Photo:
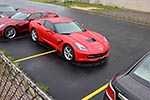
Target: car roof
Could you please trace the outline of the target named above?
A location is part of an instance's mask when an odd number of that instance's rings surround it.
[[[57,18],[47,18],[46,20],[50,21],[52,23],[56,23],[69,22],[73,21],[73,19],[69,18],[63,18],[59,17]]]

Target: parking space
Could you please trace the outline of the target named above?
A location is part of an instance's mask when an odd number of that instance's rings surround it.
[[[19,59],[14,61],[16,63],[17,63],[27,60],[31,59],[45,55],[56,52],[56,50],[52,50],[47,52],[37,54],[30,56],[22,58]]]
[[[77,92],[80,88],[79,82],[85,81],[83,79],[84,76],[88,79],[88,76],[85,74],[89,74],[87,73],[91,71],[89,70],[94,68],[81,68],[73,65],[66,61],[60,56],[59,56],[55,53],[55,50],[53,50],[47,51],[50,49],[45,48],[45,46],[35,44],[34,42],[33,45],[31,39],[29,38],[24,38],[22,39],[16,40],[11,40],[6,42],[2,42],[0,43],[1,47],[2,47],[8,50],[13,57],[16,55],[15,60],[16,58],[15,62],[19,62],[21,67],[28,73],[30,73],[31,77],[32,78],[38,82],[41,82],[47,85],[48,84],[49,84],[52,82],[53,84],[51,88],[54,88],[53,85],[56,86],[54,90],[60,91],[59,88],[61,91],[65,90],[61,86],[66,86],[65,88],[71,88],[72,93],[74,89],[72,88],[77,88],[76,91]],[[88,92],[85,94],[80,96],[80,99],[86,100],[87,98],[91,98],[96,95],[100,92],[104,90],[106,88],[101,88],[101,86],[105,84],[103,82],[102,84],[102,85],[97,85],[95,89],[91,89],[91,91],[88,90],[88,88],[87,88]],[[34,54],[32,50],[28,49],[24,50],[26,47],[30,47],[40,48],[35,51],[39,53]],[[24,43],[26,41],[27,44],[29,40],[31,43],[32,44],[25,45],[27,46],[24,45],[24,49],[22,49],[21,45],[23,45],[22,43]],[[11,46],[17,46],[17,50],[12,48]],[[78,80],[74,80],[72,79],[74,78],[76,79],[76,76]],[[75,74],[75,76],[73,77],[72,78],[72,74]],[[9,48],[9,47],[7,44],[11,45],[10,48]],[[68,87],[67,84],[72,85]],[[17,45],[16,45],[16,41],[19,44]],[[95,70],[98,68],[98,69],[100,68],[96,67]],[[59,84],[62,82],[64,84]],[[78,76],[78,73],[81,74]],[[80,75],[81,75],[82,78],[80,78]],[[78,86],[79,84],[79,87],[75,87]],[[39,52],[40,50],[42,52]],[[59,69],[59,70],[56,69],[60,68]],[[67,73],[65,72],[66,70],[67,72]],[[77,72],[77,73],[74,72],[78,71]],[[49,76],[49,77],[47,76],[48,74]],[[65,78],[69,77],[68,78],[68,79]],[[54,84],[53,82],[51,81],[54,81]],[[96,89],[100,88],[99,89],[99,90]],[[30,51],[29,53],[27,52]],[[84,75],[83,77],[82,74]],[[65,76],[60,76],[63,75]],[[77,83],[75,82],[78,81]],[[22,42],[23,40],[24,42]],[[18,47],[20,47],[19,49]],[[68,67],[70,68],[67,68]],[[69,71],[70,70],[72,71]],[[66,73],[63,73],[64,72]],[[41,76],[38,76],[39,75]],[[64,80],[65,79],[67,80]],[[51,92],[51,89],[50,90]],[[57,96],[56,97],[57,99]],[[66,96],[65,97],[66,99]]]
[[[56,6],[44,4],[38,3],[27,2],[26,0],[20,0],[20,2],[8,0],[2,1],[5,2],[10,3],[11,5],[29,9],[39,9],[39,5],[41,7],[40,10],[44,10],[52,8],[51,11],[60,14],[61,16],[70,17],[77,19],[80,23],[84,23],[86,27],[103,34],[107,37],[111,45],[111,51],[110,56],[107,63],[105,64],[94,67],[85,67],[87,68],[77,66],[70,63],[65,60],[60,56],[56,54],[54,49],[50,48],[46,48],[45,46],[34,43],[28,35],[24,37],[6,41],[3,38],[3,41],[0,41],[0,49],[5,49],[16,59],[15,62],[19,62],[21,67],[28,73],[35,82],[41,82],[49,87],[49,95],[51,95],[57,100],[89,100],[87,99],[94,100],[101,100],[103,97],[104,91],[103,91],[106,87],[108,82],[113,75],[124,69],[128,67],[133,63],[146,52],[149,50],[150,45],[149,40],[150,34],[150,28],[145,26],[129,23],[112,19],[106,18],[101,16],[85,13],[80,12],[70,9]]]
[[[56,53],[58,51],[54,50],[52,50],[50,51],[41,53],[33,55],[27,57],[21,58],[17,60],[13,61],[16,63],[22,63],[20,62],[24,61],[36,58],[37,57],[44,56],[52,53]],[[105,90],[108,85],[107,82],[105,85],[101,87],[94,91],[91,91],[93,92],[89,94],[83,98],[81,99],[84,100],[89,100],[90,99],[104,90]]]

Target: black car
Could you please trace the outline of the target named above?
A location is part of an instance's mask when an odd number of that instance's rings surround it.
[[[9,5],[0,5],[0,19],[2,17],[11,16],[15,14],[18,10],[16,7],[16,9],[13,7]]]
[[[103,100],[150,100],[150,52],[149,52],[144,55],[144,56],[128,69],[121,72],[113,77],[109,83],[104,96]]]

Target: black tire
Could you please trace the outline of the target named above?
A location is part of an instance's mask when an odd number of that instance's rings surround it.
[[[31,37],[34,42],[38,42],[38,34],[35,28],[34,27],[31,31]]]
[[[10,39],[14,38],[17,34],[17,32],[15,28],[11,26],[9,27],[7,27],[4,32],[4,34],[6,38]]]
[[[75,56],[73,48],[69,45],[65,45],[63,49],[63,55],[66,60],[70,61],[74,61],[75,60]]]

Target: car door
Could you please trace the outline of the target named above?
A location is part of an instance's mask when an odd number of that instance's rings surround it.
[[[23,20],[21,21],[16,25],[19,27],[20,33],[24,32],[29,31],[29,21],[27,20]]]
[[[58,34],[56,32],[55,34],[55,29],[52,23],[46,20],[43,22],[43,26],[44,26],[42,30],[41,28],[41,36],[44,41],[56,49],[58,48],[57,45],[57,43],[61,40],[58,38]]]

